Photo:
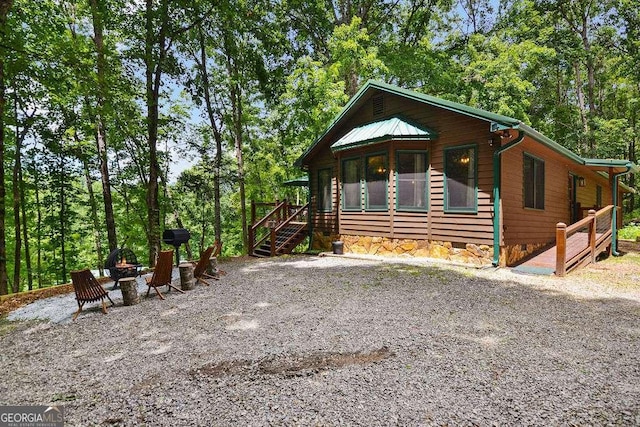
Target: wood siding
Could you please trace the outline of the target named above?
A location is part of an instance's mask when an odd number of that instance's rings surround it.
[[[493,148],[489,146],[490,126],[488,122],[465,116],[394,95],[384,93],[384,115],[374,117],[371,102],[365,102],[337,129],[328,134],[322,146],[310,160],[314,228],[318,229],[329,224],[326,216],[316,212],[317,205],[314,196],[317,191],[317,170],[326,166],[332,157],[330,145],[353,128],[363,124],[397,115],[428,127],[439,134],[435,141],[387,142],[337,153],[333,165],[335,173],[334,177],[338,182],[335,200],[340,201],[341,158],[359,156],[365,156],[369,153],[385,152],[388,157],[388,211],[365,211],[364,190],[362,197],[362,209],[358,211],[337,211],[340,234],[374,236],[409,239],[427,239],[461,244],[470,243],[493,245],[492,210],[492,160]],[[444,211],[444,149],[449,147],[473,145],[477,148],[477,164],[478,208],[477,213],[453,213]],[[428,173],[429,207],[428,212],[415,212],[397,211],[395,204],[395,161],[397,150],[428,150],[430,168]]]
[[[501,171],[502,181],[501,189],[503,245],[538,243],[550,243],[554,241],[556,224],[560,222],[571,224],[569,181],[571,175],[585,177],[586,187],[576,187],[576,200],[583,206],[594,206],[596,197],[596,185],[602,186],[602,201],[605,206],[609,204],[611,199],[611,190],[607,179],[583,166],[575,163],[527,137],[522,143],[502,153]],[[544,210],[524,208],[523,161],[524,153],[543,159],[545,166]]]

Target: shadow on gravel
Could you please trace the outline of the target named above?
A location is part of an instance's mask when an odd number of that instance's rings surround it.
[[[378,362],[394,355],[388,348],[383,347],[374,351],[345,353],[331,352],[318,352],[306,355],[296,355],[292,354],[266,358],[254,361],[248,360],[231,360],[208,364],[190,372],[193,377],[198,376],[221,377],[231,375],[249,375],[254,374],[296,376],[305,376],[312,375],[325,370],[339,368],[351,365],[365,365]]]

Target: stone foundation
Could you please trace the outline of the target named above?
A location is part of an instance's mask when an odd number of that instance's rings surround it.
[[[500,259],[500,264],[503,265],[511,266],[543,247],[547,246],[547,244],[541,243],[535,244],[522,244],[512,245],[506,246],[501,248]]]
[[[478,265],[484,265],[491,264],[493,257],[492,247],[485,245],[466,244],[463,248],[454,247],[451,242],[404,239],[392,239],[384,237],[360,236],[345,235],[321,236],[314,234],[313,248],[321,250],[331,250],[331,242],[338,239],[344,241],[344,252],[348,253],[387,256],[405,256],[428,257]]]
[[[406,256],[427,257],[480,265],[487,265],[493,262],[493,247],[485,245],[466,244],[464,248],[454,248],[451,242],[404,239],[393,239],[382,237],[343,235],[334,234],[326,235],[321,232],[314,232],[312,249],[324,251],[332,251],[332,241],[340,240],[344,241],[344,253],[364,254],[386,256]],[[522,244],[506,246],[501,248],[499,262],[500,266],[513,266],[518,262],[546,245],[540,242],[539,244]]]
[[[322,232],[313,231],[312,244],[311,250],[315,250],[328,251],[332,250],[332,242],[340,239],[340,236],[336,234],[330,234],[326,235]]]

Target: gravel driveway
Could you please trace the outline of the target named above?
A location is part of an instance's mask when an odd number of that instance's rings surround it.
[[[81,313],[76,323],[23,321],[4,324],[0,342],[0,403],[14,405],[64,405],[67,425],[311,425],[640,425],[640,298],[637,293],[606,290],[591,283],[572,283],[571,279],[539,278],[515,275],[505,270],[478,270],[416,261],[297,256],[274,259],[251,259],[221,264],[228,273],[214,287],[199,286],[185,294],[170,292],[165,300],[142,296],[140,305],[126,307],[118,304],[103,316],[97,308]]]

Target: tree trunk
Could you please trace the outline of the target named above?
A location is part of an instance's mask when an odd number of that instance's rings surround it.
[[[20,292],[21,254],[22,247],[21,234],[20,202],[19,179],[19,172],[21,169],[21,136],[17,125],[18,121],[17,112],[17,98],[14,105],[16,128],[16,135],[14,159],[12,178],[13,214],[14,214],[14,237],[15,241],[14,254],[14,270],[13,277],[12,292],[16,293]]]
[[[582,87],[582,83],[580,66],[577,60],[574,64],[576,91],[578,103],[579,110],[584,134],[582,138],[581,145],[585,143],[585,138],[589,138],[589,127],[585,105],[584,97]],[[582,146],[580,148],[581,154],[591,148]]]
[[[106,65],[105,54],[103,30],[103,24],[98,4],[98,0],[90,0],[90,4],[94,34],[93,38],[97,56],[96,65],[98,83],[97,98],[97,112],[95,120],[95,132],[96,144],[99,158],[103,197],[109,250],[111,251],[117,248],[117,239],[112,199],[108,164],[106,135],[104,121],[104,109],[107,91],[105,80]],[[99,262],[101,267],[103,261],[100,257]]]
[[[166,50],[164,33],[166,25],[167,14],[166,0],[162,4],[163,14],[161,18],[163,23],[158,34],[157,44],[160,51],[158,59],[154,60],[153,50],[156,43],[156,33],[153,20],[154,15],[153,0],[146,0],[146,30],[145,53],[146,96],[147,110],[147,124],[149,159],[149,179],[146,194],[148,229],[147,235],[149,254],[149,265],[153,268],[160,250],[160,211],[158,197],[159,184],[158,186],[159,168],[157,153],[158,127],[159,110],[158,106],[160,82],[162,74],[162,64]]]
[[[210,85],[208,76],[206,48],[202,27],[199,27],[200,57],[200,63],[202,78],[202,84],[204,92],[205,103],[210,124],[216,145],[215,161],[214,166],[214,233],[216,241],[221,242],[221,227],[220,194],[220,183],[222,163],[222,136],[216,123],[216,119],[211,101]]]
[[[25,185],[23,177],[22,169],[21,167],[19,171],[20,193],[20,198],[21,214],[23,223],[22,226],[24,246],[24,251],[25,261],[27,272],[27,278],[28,290],[33,290],[33,274],[31,260],[30,248],[28,236],[28,223],[26,214],[25,191]]]
[[[35,195],[37,215],[36,222],[37,246],[37,275],[38,289],[42,288],[42,207],[40,201],[39,185],[35,185]],[[34,164],[34,179],[36,183],[39,182],[39,175],[37,165]]]
[[[631,113],[631,122],[633,131],[631,139],[629,143],[629,160],[635,164],[637,159],[636,153],[637,127],[637,110],[632,108]],[[628,212],[631,212],[635,210],[635,194],[633,191],[630,195],[629,200]],[[634,172],[629,175],[629,184],[631,188],[635,188],[636,181]]]
[[[239,82],[241,75],[236,62],[238,58],[232,57],[235,47],[233,46],[230,34],[224,33],[224,45],[229,83],[230,96],[232,111],[233,131],[233,135],[237,165],[238,170],[237,175],[241,208],[241,222],[242,232],[243,254],[247,254],[249,251],[246,208],[245,181],[245,176],[242,147],[243,143],[242,132],[242,91]]]
[[[0,295],[8,295],[7,259],[5,226],[6,228],[6,212],[4,202],[6,194],[5,184],[4,155],[5,149],[4,116],[6,100],[5,97],[5,86],[4,65],[5,51],[4,44],[7,31],[6,24],[6,19],[13,2],[10,0],[0,0],[0,202],[0,235]]]
[[[597,114],[597,109],[595,99],[595,68],[593,58],[593,54],[588,35],[588,13],[583,14],[581,37],[586,55],[587,83],[587,100],[589,107],[588,122],[589,120],[589,128],[591,128],[593,119]],[[587,138],[589,149],[589,155],[592,157],[596,157],[596,143],[592,134],[587,134]]]
[[[97,256],[97,266],[100,276],[104,276],[104,257],[100,233],[100,222],[97,213],[97,204],[92,186],[92,182],[88,162],[83,158],[83,163],[86,183],[89,196],[90,214],[94,231],[94,238]]]
[[[247,219],[246,210],[245,176],[242,147],[243,143],[242,132],[242,111],[241,90],[238,86],[234,84],[231,92],[234,123],[234,138],[236,155],[238,170],[238,174],[239,192],[241,207],[242,237],[243,245],[243,253],[247,254],[249,250],[248,245]]]
[[[61,266],[61,283],[67,283],[66,246],[66,203],[65,180],[65,161],[64,154],[60,152],[59,157],[60,162],[59,167],[60,178],[59,187],[59,214],[60,236]]]

